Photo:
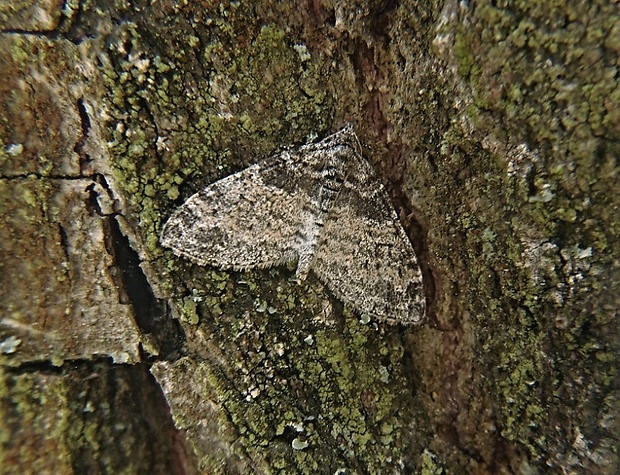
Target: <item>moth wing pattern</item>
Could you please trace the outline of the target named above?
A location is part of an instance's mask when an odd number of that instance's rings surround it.
[[[284,152],[213,183],[191,197],[170,217],[162,232],[161,243],[170,248],[178,255],[185,257],[201,265],[214,265],[223,268],[239,270],[270,267],[297,259],[291,244],[302,223],[302,218],[295,211],[301,209],[309,199],[304,187],[299,186],[300,176],[294,171],[302,169],[299,155]]]
[[[212,265],[227,269],[241,270],[270,267],[297,260],[297,277],[303,279],[311,269],[336,297],[357,311],[393,323],[418,324],[424,316],[425,306],[421,274],[414,251],[385,190],[370,165],[361,155],[361,147],[351,125],[319,142],[303,146],[295,151],[286,151],[213,183],[189,198],[169,219],[162,230],[161,243],[176,253],[201,265]]]
[[[416,324],[424,318],[425,303],[422,285],[422,277],[413,248],[402,226],[385,189],[366,160],[358,156],[358,162],[352,166],[339,195],[331,208],[320,239],[312,268],[320,280],[324,282],[337,298],[348,304],[355,310],[393,323]]]

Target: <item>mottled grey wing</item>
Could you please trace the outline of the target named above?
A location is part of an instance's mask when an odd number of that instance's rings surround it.
[[[309,200],[308,190],[310,177],[302,174],[306,165],[301,163],[303,156],[297,153],[284,152],[207,186],[204,190],[192,196],[170,217],[162,232],[161,243],[170,248],[178,255],[186,257],[201,265],[213,265],[224,268],[240,270],[258,267],[264,268],[295,260],[298,256],[293,246],[295,235],[302,225],[302,209]]]
[[[406,235],[384,188],[366,161],[360,157],[358,163],[352,164],[351,171],[328,215],[312,267],[317,276],[328,286],[335,296],[358,312],[396,323],[411,324],[421,322],[425,312],[425,302],[422,284],[422,277],[412,245]]]

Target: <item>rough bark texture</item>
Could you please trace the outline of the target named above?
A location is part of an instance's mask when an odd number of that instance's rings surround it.
[[[613,2],[512,2],[316,1],[300,2],[42,1],[0,2],[0,214],[4,223],[0,230],[0,470],[4,473],[394,473],[618,474],[620,309],[619,264],[620,16]],[[423,265],[429,314],[425,325],[413,328],[362,322],[313,279],[298,285],[289,269],[234,273],[190,265],[159,246],[159,231],[172,210],[202,186],[282,149],[335,130],[352,121],[370,159],[389,190]]]

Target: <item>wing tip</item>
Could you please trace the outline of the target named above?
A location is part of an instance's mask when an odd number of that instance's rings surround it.
[[[328,147],[333,147],[339,144],[350,147],[359,155],[361,155],[361,144],[355,132],[354,125],[351,123],[346,123],[345,126],[338,131],[326,137],[316,145],[320,145]]]

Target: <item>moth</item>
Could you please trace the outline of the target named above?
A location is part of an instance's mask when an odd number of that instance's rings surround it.
[[[414,324],[422,321],[425,311],[425,301],[422,286],[422,275],[413,249],[383,185],[362,155],[360,143],[351,125],[319,142],[284,151],[213,183],[189,198],[165,223],[160,242],[175,253],[200,265],[213,265],[224,269],[241,270],[269,267],[296,262],[296,277],[303,281],[311,270],[329,289],[334,296],[360,314],[393,323]]]

